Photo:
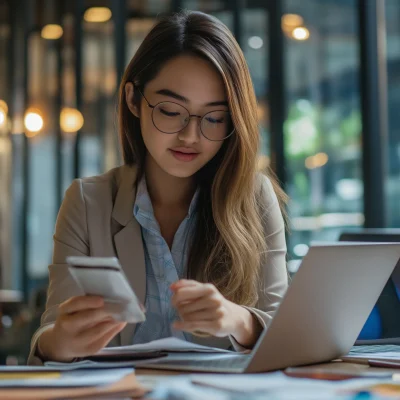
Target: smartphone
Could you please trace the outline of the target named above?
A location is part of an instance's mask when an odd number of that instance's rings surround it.
[[[115,320],[131,323],[143,322],[145,319],[145,308],[139,301],[128,281],[117,258],[113,257],[107,257],[71,256],[66,259],[70,273],[77,284],[81,288],[85,295],[94,295],[103,297],[105,302],[105,307],[112,315]]]

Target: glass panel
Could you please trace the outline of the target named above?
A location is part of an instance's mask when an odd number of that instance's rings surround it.
[[[8,108],[10,103],[9,82],[10,59],[8,55],[8,47],[10,39],[10,26],[8,22],[10,19],[8,3],[4,1],[0,1],[0,194],[1,192],[0,201],[0,282],[3,287],[12,287],[11,264],[11,256],[9,242],[9,232],[11,232],[11,220],[10,216],[11,204],[11,194],[9,190],[11,181],[11,158],[12,154],[11,141],[9,135],[10,129]]]
[[[289,212],[292,228],[289,246],[290,259],[299,259],[306,253],[310,242],[314,240],[322,241],[337,240],[339,234],[342,230],[362,226],[364,221],[363,210],[363,188],[361,162],[361,127],[359,97],[359,54],[357,18],[357,2],[353,0],[341,0],[339,4],[322,0],[285,0],[285,15],[281,23],[286,36],[286,71],[288,114],[284,127],[288,182],[287,190],[290,197]],[[298,263],[292,261],[290,267],[294,272]]]
[[[386,184],[387,196],[388,222],[388,227],[400,227],[400,204],[399,200],[400,196],[400,121],[399,111],[400,107],[400,3],[396,0],[386,0],[387,36],[387,54],[388,86],[388,105],[389,111],[388,142],[388,176]]]
[[[80,146],[81,177],[96,175],[116,166],[116,143],[114,139],[115,131],[116,79],[114,34],[113,36],[114,24],[112,19],[105,22],[91,22],[83,21],[83,47],[82,51],[83,61],[83,114],[85,121],[82,131]],[[108,146],[105,152],[106,142]]]
[[[227,2],[223,0],[215,0],[211,1],[203,0],[183,0],[181,2],[182,8],[195,11],[199,11],[211,14],[221,19],[225,23],[224,17],[221,17],[221,13],[225,15],[225,18],[229,18],[229,9],[227,13]],[[226,25],[231,28],[229,24]],[[231,4],[233,5],[233,1]]]
[[[144,17],[142,18],[148,17],[155,18],[158,14],[167,13],[170,11],[171,4],[171,0],[149,0],[143,1],[131,0],[127,0],[127,6],[129,11],[131,15],[139,15]]]
[[[132,58],[148,33],[156,22],[155,18],[146,16],[141,18],[132,18],[128,20],[126,24],[127,46],[126,55],[127,53],[127,63],[129,63]]]
[[[76,109],[75,55],[74,28],[75,21],[73,13],[64,16],[62,23],[64,31],[63,38],[62,61],[62,93],[63,97],[61,106]],[[76,135],[76,132],[64,132],[62,129],[62,147],[61,151],[62,165],[62,190],[63,194],[70,185],[73,179],[74,167],[74,147]]]
[[[129,14],[134,17],[127,19],[126,24],[126,33],[127,37],[126,44],[127,65],[130,62],[137,50],[148,33],[156,22],[157,17],[170,12],[172,5],[170,0],[157,1],[157,0],[152,1],[138,2],[135,0],[130,0],[128,3]]]
[[[54,107],[58,90],[57,77],[57,52],[55,42],[42,39],[38,31],[30,35],[28,46],[29,83],[28,92],[29,103],[28,108],[39,114],[43,120],[43,127],[37,126],[38,132],[27,132],[30,150],[29,167],[29,185],[28,189],[30,193],[27,224],[28,228],[28,272],[30,279],[30,284],[34,285],[34,280],[46,277],[48,272],[47,268],[51,260],[52,248],[52,237],[56,215],[55,176],[55,132],[58,126],[58,116]]]
[[[265,170],[269,165],[270,161],[269,157],[270,151],[269,144],[269,108],[267,99],[268,63],[268,44],[267,40],[268,20],[268,15],[266,9],[262,8],[245,9],[242,20],[243,26],[243,36],[240,41],[243,52],[249,67],[258,103],[258,112],[261,137],[261,152],[259,160],[259,166],[260,170]]]
[[[9,43],[10,37],[10,25],[6,22],[10,20],[9,10],[7,2],[3,1],[0,1],[0,56],[0,77],[3,77],[0,80],[0,99],[5,101],[5,97],[8,91],[7,85],[8,83],[7,79],[4,78],[8,76],[9,59],[7,56],[7,47]],[[3,119],[0,119],[0,126],[3,126]]]

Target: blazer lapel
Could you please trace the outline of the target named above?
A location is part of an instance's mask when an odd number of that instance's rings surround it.
[[[136,196],[135,184],[136,176],[136,167],[123,166],[121,170],[120,178],[117,183],[119,185],[114,205],[112,216],[123,228],[114,235],[114,242],[118,258],[130,284],[141,303],[145,304],[146,288],[146,281],[145,262],[143,246],[140,226],[134,217],[133,212],[133,207]],[[128,324],[120,334],[121,340],[121,345],[126,345],[131,344],[135,326],[135,324]]]

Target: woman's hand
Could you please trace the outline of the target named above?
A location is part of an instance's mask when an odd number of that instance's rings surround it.
[[[109,313],[104,308],[104,301],[102,297],[96,296],[78,296],[70,298],[59,306],[59,312],[54,327],[42,333],[39,339],[39,351],[46,359],[50,359],[56,361],[70,361],[75,358],[93,355],[108,344],[112,338],[124,328],[127,323],[114,321]]]
[[[244,347],[252,347],[257,340],[262,330],[262,326],[254,316],[246,309],[226,299],[218,290],[214,285],[201,283],[193,280],[183,280],[178,281],[171,285],[171,290],[173,291],[172,302],[173,306],[178,310],[181,320],[174,323],[174,328],[190,332],[200,331],[214,336],[223,337],[231,335]]]

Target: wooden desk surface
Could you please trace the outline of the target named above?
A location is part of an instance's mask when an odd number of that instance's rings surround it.
[[[300,368],[305,371],[318,368],[322,371],[338,371],[353,372],[355,373],[364,371],[385,372],[398,373],[400,376],[400,369],[392,368],[383,368],[371,367],[367,365],[362,364],[350,363],[338,361],[335,361],[327,363],[305,366]],[[176,375],[197,374],[202,372],[191,372],[173,371],[163,370],[141,369],[139,368],[135,370],[136,375]]]

